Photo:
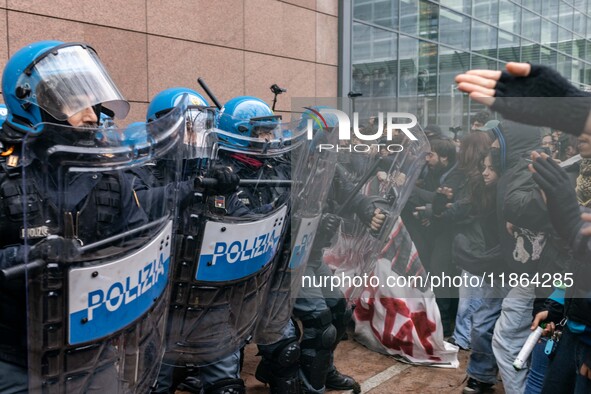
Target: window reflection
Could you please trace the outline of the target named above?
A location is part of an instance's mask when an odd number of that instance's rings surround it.
[[[499,27],[512,33],[516,34],[520,34],[521,18],[521,8],[515,4],[508,0],[500,0],[499,7]]]
[[[523,10],[522,13],[522,36],[531,40],[536,41],[540,41],[540,28],[541,20],[539,16],[529,11]]]
[[[469,116],[478,110],[476,103],[461,99],[462,95],[454,91],[454,76],[471,68],[500,69],[508,61],[525,61],[544,64],[554,68],[574,83],[591,84],[591,16],[591,1],[581,0],[353,0],[352,57],[351,88],[367,97],[398,97],[399,110],[407,110],[416,113],[421,123],[438,123],[444,131],[469,121]]]
[[[497,29],[489,25],[473,20],[472,23],[472,51],[477,52],[483,55],[493,57],[497,57]]]
[[[353,16],[355,19],[364,21],[394,29],[398,27],[398,2],[389,0],[354,0],[353,9]]]
[[[353,30],[353,37],[352,58],[353,68],[351,78],[351,82],[352,90],[362,93],[364,97],[390,97],[396,95],[397,66],[398,66],[397,57],[397,34],[392,32],[358,23],[354,23]]]
[[[439,25],[440,23],[440,42],[461,48],[468,48],[470,41],[470,20],[466,17],[457,13],[442,8],[440,11]]]
[[[496,25],[498,20],[498,4],[497,0],[473,0],[473,8],[472,10],[473,16],[491,24]]]

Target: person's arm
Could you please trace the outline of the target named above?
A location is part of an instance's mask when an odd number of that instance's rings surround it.
[[[546,66],[511,62],[506,65],[507,71],[479,70],[471,70],[456,76],[455,80],[458,84],[458,89],[469,94],[470,98],[488,106],[508,119],[528,124],[555,128],[577,136],[584,132],[591,134],[591,93],[584,92],[578,89],[556,71]]]
[[[580,217],[581,219],[581,226],[580,230],[574,239],[571,245],[576,257],[581,261],[590,261],[591,257],[591,209],[585,208],[581,208],[582,213]]]
[[[504,220],[516,226],[534,231],[547,231],[551,230],[551,226],[548,220],[548,215],[547,208],[539,188],[533,180],[531,174],[527,172],[526,168],[523,168],[523,173],[517,175],[509,184],[504,195],[503,208]]]

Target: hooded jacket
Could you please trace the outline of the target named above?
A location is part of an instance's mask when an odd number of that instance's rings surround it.
[[[508,272],[536,274],[546,272],[551,273],[562,272],[565,261],[562,248],[558,245],[548,215],[546,206],[538,186],[533,180],[531,173],[527,168],[529,163],[528,158],[531,152],[538,146],[541,133],[539,128],[510,121],[503,121],[502,127],[492,128],[493,138],[499,140],[498,160],[501,173],[497,187],[497,214],[500,243],[504,262]],[[512,235],[507,229],[507,222],[512,225]]]

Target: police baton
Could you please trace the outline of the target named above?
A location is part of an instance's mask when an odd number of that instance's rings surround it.
[[[294,182],[291,180],[265,179],[240,179],[239,184],[241,186],[265,185],[271,186],[282,187],[290,187]],[[218,180],[214,178],[203,178],[199,177],[196,181],[202,186],[207,187],[214,187],[218,185]]]
[[[200,77],[197,80],[200,85],[208,96],[210,97],[212,101],[218,109],[222,109],[222,107],[220,103],[215,96],[208,87],[204,80]]]
[[[351,202],[366,182],[373,176],[375,176],[378,168],[382,162],[383,159],[380,156],[376,161],[366,172],[362,178],[350,193],[349,197],[346,200],[339,209],[336,214],[338,216],[342,216],[347,209],[348,209]]]
[[[47,262],[41,259],[37,259],[25,264],[21,264],[0,270],[0,284],[23,277],[27,271],[31,274],[38,272],[46,266]]]

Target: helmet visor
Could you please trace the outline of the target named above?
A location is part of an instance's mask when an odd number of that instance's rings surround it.
[[[260,156],[275,156],[292,150],[304,142],[306,136],[305,129],[300,129],[298,121],[290,122],[280,122],[281,118],[277,116],[253,118],[248,121],[237,119],[232,120],[236,125],[238,132],[232,133],[218,129],[215,130],[220,149]]]
[[[100,104],[113,112],[114,116],[121,119],[125,117],[129,111],[129,103],[124,99],[96,54],[92,48],[78,44],[70,45],[56,48],[49,53],[39,58],[27,68],[21,77],[18,86],[25,87],[31,92],[23,99],[38,106],[56,119],[64,121],[75,114],[87,108]]]
[[[215,133],[213,133],[213,126],[215,122],[215,110],[209,107],[193,106],[189,106],[186,113],[186,125],[183,138],[183,143],[181,151],[183,159],[207,158],[211,155],[211,151],[216,138]]]

